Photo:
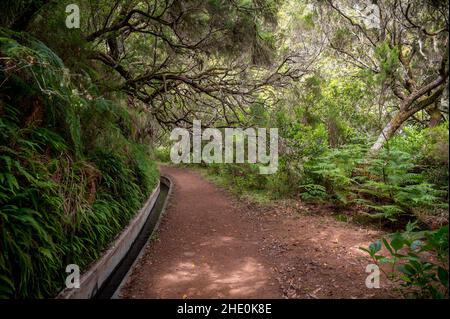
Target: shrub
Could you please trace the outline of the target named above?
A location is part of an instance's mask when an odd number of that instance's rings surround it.
[[[448,298],[448,254],[449,236],[448,225],[434,231],[415,232],[415,224],[408,224],[406,231],[402,233],[398,232],[373,243],[367,248],[360,248],[369,254],[375,263],[381,266],[387,264],[391,265],[390,270],[386,270],[382,267],[379,268],[385,273],[387,278],[392,281],[400,284],[399,288],[404,297],[432,298]],[[387,254],[380,253],[383,246],[386,248]]]

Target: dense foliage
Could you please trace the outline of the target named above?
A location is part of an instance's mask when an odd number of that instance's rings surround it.
[[[416,222],[420,232],[410,229],[405,233],[397,233],[392,259],[382,260],[394,264],[392,271],[396,272],[397,258],[407,265],[401,268],[405,296],[436,298],[448,296],[448,228],[448,113],[448,10],[443,3],[428,3],[422,7],[415,0],[403,4],[393,1],[383,1],[378,3],[383,19],[379,27],[373,28],[355,8],[353,1],[326,1],[304,5],[288,1],[282,6],[279,14],[287,22],[281,33],[297,37],[311,46],[323,46],[324,52],[315,61],[314,67],[298,82],[279,92],[278,104],[268,108],[252,107],[249,112],[254,126],[280,128],[280,164],[276,175],[259,175],[258,166],[253,164],[207,164],[208,173],[237,194],[267,200],[290,197],[304,201],[332,204],[350,219],[360,222],[375,222],[400,232],[408,222]],[[427,243],[420,249],[414,249],[409,254],[401,255],[397,250],[412,243],[405,239],[412,237]],[[168,153],[162,148],[159,152],[161,161],[168,158]],[[282,50],[294,45],[291,39],[280,46]],[[433,245],[434,236],[439,236],[439,251]],[[429,256],[439,257],[439,265],[430,262]],[[308,35],[315,32],[317,40],[313,42]],[[422,232],[431,229],[436,232]]]
[[[449,48],[448,1],[385,0],[376,2],[378,15],[372,16],[360,1],[234,0],[120,0],[78,1],[82,17],[80,29],[65,28],[66,7],[71,1],[22,0],[5,2],[0,20],[0,215],[0,297],[44,297],[54,295],[63,283],[64,266],[72,262],[84,267],[94,260],[134,214],[157,181],[157,171],[151,159],[155,147],[158,159],[169,162],[168,132],[175,127],[191,129],[193,120],[200,119],[205,127],[275,127],[279,129],[279,168],[274,175],[260,175],[257,164],[203,164],[209,172],[238,194],[247,194],[268,200],[283,198],[327,204],[358,222],[374,222],[397,233],[383,242],[391,257],[381,256],[381,240],[367,249],[375,261],[401,265],[402,281],[416,296],[437,298],[448,295],[448,262],[444,259],[448,251],[448,102]],[[406,234],[399,233],[408,224]]]
[[[74,84],[72,76],[57,56],[41,42],[27,35],[1,30],[0,35],[0,54],[4,68],[0,76],[0,164],[0,224],[1,230],[0,253],[0,297],[19,298],[46,297],[55,295],[64,283],[66,265],[73,262],[83,269],[95,260],[134,215],[155,186],[158,176],[155,165],[151,162],[147,147],[138,143],[133,136],[132,114],[124,107],[96,95],[95,87],[91,86],[80,92],[80,86]],[[89,86],[89,77],[82,77],[85,86]]]
[[[401,287],[400,291],[405,297],[432,298],[439,299],[448,298],[448,244],[449,236],[448,225],[435,231],[425,231],[419,232],[415,231],[416,225],[411,223],[407,225],[405,232],[392,234],[389,238],[384,238],[373,243],[367,249],[360,248],[368,253],[376,264],[381,266],[380,268],[393,282],[400,282]],[[387,252],[386,255],[380,252],[383,244]],[[383,265],[390,265],[385,271]],[[428,253],[427,259],[422,257]],[[434,259],[430,260],[430,254]]]
[[[82,27],[73,29],[66,27],[67,7],[72,1],[23,0],[3,2],[0,21],[0,298],[26,298],[54,296],[64,285],[65,265],[75,263],[83,270],[97,258],[137,211],[157,182],[158,174],[151,157],[151,143],[172,126],[191,122],[195,113],[200,112],[213,123],[250,104],[271,85],[282,83],[282,77],[296,78],[297,72],[284,68],[291,60],[277,60],[270,32],[276,22],[276,7],[273,1],[242,2],[204,1],[143,1],[129,0],[103,1],[79,1]],[[271,68],[272,58],[277,61],[278,68]],[[244,118],[238,113],[232,122]],[[216,113],[220,106],[224,113]]]

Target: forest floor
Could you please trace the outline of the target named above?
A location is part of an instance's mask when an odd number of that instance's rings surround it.
[[[369,289],[364,285],[368,274],[364,271],[371,260],[358,247],[366,247],[375,239],[381,236],[382,232],[374,228],[338,221],[324,211],[306,206],[299,202],[280,202],[264,205],[238,200],[225,190],[204,179],[199,173],[191,170],[164,166],[161,173],[170,176],[174,183],[173,192],[157,235],[150,240],[127,281],[118,295],[122,298],[392,298],[397,297],[385,278],[381,277],[380,289]]]

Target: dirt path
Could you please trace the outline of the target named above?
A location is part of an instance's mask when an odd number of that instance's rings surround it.
[[[272,275],[269,265],[258,251],[261,238],[254,225],[235,209],[223,192],[198,176],[186,170],[164,167],[163,172],[171,177],[175,185],[172,197],[159,231],[159,239],[150,245],[124,290],[124,297],[137,298],[276,298],[281,296],[278,286]]]
[[[276,207],[264,208],[238,203],[224,191],[205,180],[198,174],[188,170],[170,167],[162,167],[163,173],[170,176],[174,183],[173,194],[160,226],[158,238],[149,243],[127,282],[120,292],[121,298],[358,298],[389,297],[387,286],[382,289],[368,290],[365,285],[367,258],[358,250],[358,246],[366,246],[378,233],[374,231],[339,222],[326,216],[299,215],[295,210],[304,211],[306,207]]]

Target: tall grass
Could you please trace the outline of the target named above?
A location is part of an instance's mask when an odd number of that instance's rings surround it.
[[[0,36],[0,298],[41,298],[54,296],[64,285],[66,264],[75,263],[84,269],[95,260],[134,215],[157,183],[158,173],[155,164],[150,160],[148,147],[135,141],[130,133],[132,129],[128,111],[119,105],[96,96],[92,91],[83,91],[72,82],[70,73],[56,55],[42,43],[26,35],[0,29]]]

